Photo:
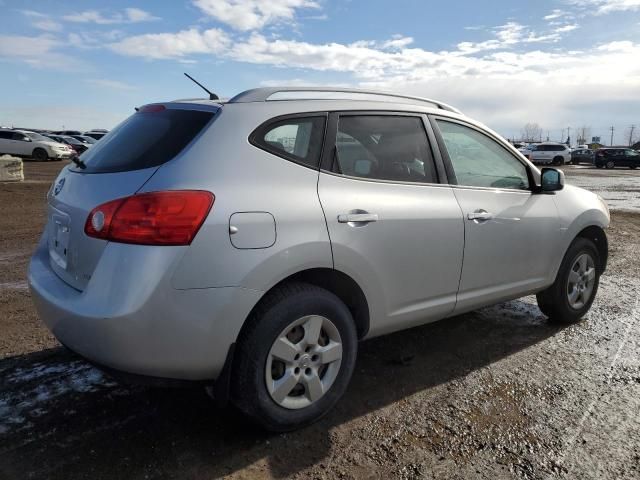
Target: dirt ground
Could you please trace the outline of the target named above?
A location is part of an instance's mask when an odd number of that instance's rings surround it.
[[[44,196],[61,163],[25,163],[27,181],[20,184],[0,184],[0,326],[0,479],[47,478],[163,479],[258,478],[386,478],[501,479],[585,478],[640,479],[640,316],[638,308],[640,269],[640,214],[614,210],[609,231],[610,263],[591,311],[581,323],[565,328],[549,324],[539,311],[532,296],[362,343],[352,384],[337,408],[320,422],[296,433],[269,435],[250,424],[231,408],[217,410],[201,389],[165,390],[119,384],[58,346],[37,319],[25,281],[26,266],[44,223]],[[608,195],[618,187],[636,202],[640,174],[614,172],[623,181],[613,182],[606,171],[565,166],[568,183],[588,183]]]

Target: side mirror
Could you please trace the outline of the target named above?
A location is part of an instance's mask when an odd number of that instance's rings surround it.
[[[562,190],[564,186],[564,173],[560,170],[553,168],[542,168],[541,175],[541,192],[550,192]]]

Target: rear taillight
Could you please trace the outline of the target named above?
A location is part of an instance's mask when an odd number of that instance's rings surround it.
[[[187,190],[185,191],[168,191],[144,193],[108,202],[93,209],[86,220],[85,232],[88,236],[116,242],[149,245],[189,245],[197,233],[213,205],[215,198],[212,192]]]

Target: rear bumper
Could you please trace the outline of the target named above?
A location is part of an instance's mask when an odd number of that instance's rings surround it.
[[[263,293],[257,291],[235,287],[176,290],[170,284],[171,267],[182,252],[172,252],[172,247],[147,247],[109,243],[84,291],[80,292],[61,280],[51,268],[45,239],[43,238],[31,260],[28,276],[29,286],[40,318],[62,344],[92,362],[104,367],[129,374],[178,380],[213,380],[221,373],[230,346],[235,342],[242,324]],[[167,249],[158,255],[158,248]]]

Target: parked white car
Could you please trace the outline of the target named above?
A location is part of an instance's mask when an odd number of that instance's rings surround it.
[[[526,152],[523,152],[533,163],[546,164],[561,165],[570,163],[571,159],[571,149],[565,144],[550,142],[546,142],[530,146]]]
[[[69,159],[73,152],[69,146],[56,142],[38,133],[21,130],[0,130],[0,154],[8,154],[20,157],[31,157],[39,161]]]

